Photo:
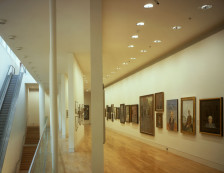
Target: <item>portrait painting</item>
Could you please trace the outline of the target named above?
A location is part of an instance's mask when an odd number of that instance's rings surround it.
[[[194,97],[187,97],[185,98],[181,98],[181,132],[183,133],[195,135],[196,133],[196,120],[195,116],[196,106],[196,98]]]
[[[167,121],[167,130],[172,131],[178,131],[178,99],[174,99],[172,100],[167,100],[167,113],[166,111],[167,117],[166,115]]]
[[[143,133],[148,134],[154,136],[155,134],[154,116],[154,96],[152,93],[151,95],[141,96],[140,97],[140,132]]]
[[[111,104],[111,120],[114,121],[114,104]]]
[[[84,120],[89,120],[89,105],[84,105]]]
[[[75,101],[75,113],[78,114],[79,109],[79,105],[77,101]]]
[[[164,109],[164,92],[159,92],[161,93],[156,93],[155,96],[155,110],[158,111],[162,111],[163,113]]]
[[[120,119],[120,108],[118,107],[117,106],[116,111],[117,111],[116,116],[117,114],[116,119]]]
[[[130,112],[131,110],[131,117],[130,115],[131,119],[131,122],[138,124],[138,104],[134,105],[131,105]]]
[[[125,114],[126,118],[126,122],[130,122],[130,105],[126,105],[125,108],[125,113],[126,115]]]
[[[126,119],[125,114],[125,104],[120,104],[120,123],[125,123]]]
[[[156,113],[156,127],[161,128],[163,128],[163,113]]]
[[[203,133],[211,135],[219,136],[223,136],[223,98],[221,97],[219,98],[214,98],[204,99],[200,99],[200,132]]]

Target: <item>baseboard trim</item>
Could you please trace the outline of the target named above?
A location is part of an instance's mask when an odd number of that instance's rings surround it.
[[[157,143],[144,138],[138,137],[123,131],[117,130],[113,128],[109,127],[105,127],[107,128],[118,133],[121,133],[123,135],[139,141],[154,147],[162,150],[166,150],[166,151],[177,155],[188,159],[199,163],[212,168],[222,171],[224,171],[224,165],[208,160],[202,158],[197,156],[193,155],[177,150],[173,148],[168,147],[164,145],[160,144]]]

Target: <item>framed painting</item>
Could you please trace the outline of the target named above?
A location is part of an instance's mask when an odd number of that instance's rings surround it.
[[[120,119],[120,108],[118,107],[116,108],[117,114],[117,119]]]
[[[155,134],[154,116],[154,96],[152,93],[151,95],[141,96],[140,97],[140,132],[143,133],[148,134],[154,136]]]
[[[120,104],[120,123],[125,123],[126,119],[125,114],[125,104]]]
[[[178,99],[174,99],[172,100],[167,100],[167,113],[166,111],[167,117],[166,115],[167,121],[166,120],[167,125],[167,130],[172,131],[178,131]]]
[[[155,110],[158,111],[162,111],[163,113],[164,109],[164,92],[159,92],[161,93],[156,93],[155,96]]]
[[[111,119],[111,107],[108,106],[107,113],[107,119]]]
[[[196,133],[196,115],[195,117],[196,111],[196,97],[188,97],[184,98],[181,98],[181,132],[183,133],[195,135]]]
[[[221,97],[219,98],[214,98],[204,99],[200,99],[200,132],[203,133],[211,135],[219,136],[223,136],[223,98]]]
[[[139,124],[138,123],[138,104],[134,105],[132,105],[131,104],[130,109],[131,117],[130,115],[131,119],[131,122]]]
[[[126,105],[125,108],[125,110],[126,122],[130,122],[130,105]]]
[[[111,118],[113,122],[114,120],[114,104],[111,104]]]
[[[156,127],[161,128],[163,128],[163,113],[156,113]]]
[[[84,120],[89,120],[89,105],[84,105]]]
[[[77,101],[75,101],[75,113],[78,114],[79,109],[79,105]]]

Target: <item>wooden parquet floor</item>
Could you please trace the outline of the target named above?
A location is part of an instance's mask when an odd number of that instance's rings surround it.
[[[107,129],[106,132],[106,143],[104,146],[104,172],[107,173],[222,173],[217,170],[198,163],[182,157],[176,155],[166,151],[155,148],[123,135],[119,134],[113,130]],[[59,142],[60,155],[59,158],[59,172],[72,173],[91,173],[91,128],[89,125],[85,125],[85,136],[80,144],[77,148],[75,153],[68,153],[68,139],[60,139]]]

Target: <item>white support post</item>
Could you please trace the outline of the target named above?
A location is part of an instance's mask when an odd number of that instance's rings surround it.
[[[91,35],[91,113],[92,119],[91,117],[92,137],[92,172],[95,173],[103,173],[104,171],[104,159],[103,132],[104,128],[103,127],[103,91],[102,68],[102,0],[90,0],[90,13],[91,19],[90,17]]]

